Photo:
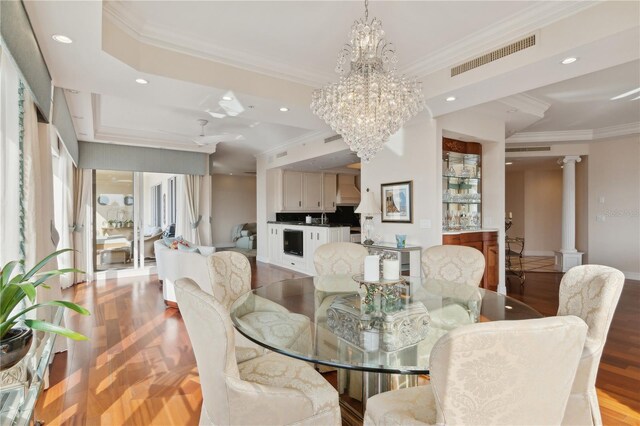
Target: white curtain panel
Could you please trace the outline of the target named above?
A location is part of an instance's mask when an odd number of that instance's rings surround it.
[[[6,53],[0,48],[0,205],[2,209],[0,216],[0,233],[2,241],[0,245],[0,266],[10,261],[19,259],[20,255],[19,250],[19,185],[18,181],[19,171],[18,108],[18,83],[19,79],[17,71],[13,63]]]
[[[50,142],[46,134],[39,135],[36,108],[30,93],[25,89],[24,138],[24,170],[25,240],[26,268],[29,269],[57,248],[58,239],[55,225],[53,195],[53,179],[52,158]],[[57,276],[46,281],[50,289],[39,288],[37,294],[37,301],[41,303],[46,301],[62,299],[61,289],[59,280]],[[55,309],[46,307],[37,309],[37,319],[52,321]],[[67,339],[56,339],[55,352],[66,351]],[[52,270],[59,266],[55,257],[42,268],[41,272]]]
[[[92,173],[90,169],[80,169],[73,166],[73,220],[71,226],[73,230],[74,267],[86,273],[75,273],[74,283],[78,283],[87,280],[91,272],[91,255],[92,249],[90,241],[90,222],[88,218],[91,211],[90,207],[92,190]]]
[[[57,249],[69,248],[74,249],[73,232],[73,164],[70,156],[62,145],[59,150],[59,156],[53,160],[54,168],[54,196],[56,225],[60,238]],[[74,265],[74,252],[67,252],[58,257],[59,268],[72,268]],[[62,288],[68,288],[74,284],[74,274],[66,274],[60,277],[60,283]],[[57,145],[57,136],[53,142]]]
[[[183,237],[189,241],[197,245],[201,244],[199,229],[202,219],[200,212],[200,189],[202,185],[202,176],[188,175],[182,176],[183,185],[182,185],[184,196],[184,209],[185,217],[182,219],[178,219],[183,225]]]

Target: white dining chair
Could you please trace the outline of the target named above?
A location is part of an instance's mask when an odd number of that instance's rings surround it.
[[[360,274],[364,272],[364,258],[368,255],[368,251],[363,245],[347,242],[337,242],[324,244],[317,248],[314,254],[314,263],[317,275],[321,276],[328,275]]]
[[[311,329],[309,319],[302,315],[291,313],[283,306],[258,296],[251,294],[251,267],[248,258],[240,253],[229,251],[215,253],[209,256],[207,260],[212,293],[217,301],[229,312],[233,303],[242,296],[246,295],[244,301],[239,308],[243,311],[235,313],[238,319],[261,336],[270,336],[270,340],[277,348],[285,348],[305,353],[311,352]],[[236,356],[240,362],[262,355],[266,352],[264,348],[254,343],[236,331]]]
[[[324,378],[305,362],[286,357],[276,353],[270,353],[238,364],[235,353],[235,336],[227,308],[189,279],[178,279],[175,284],[178,304],[194,350],[202,388],[203,402],[199,425],[341,425],[341,418],[337,392]]]
[[[561,422],[578,365],[587,332],[586,323],[576,316],[565,316],[528,320],[500,321],[467,325],[453,330],[439,339],[432,350],[430,368],[430,384],[377,394],[368,400],[364,420],[364,426],[411,425],[557,425]]]
[[[598,369],[611,322],[624,285],[625,278],[623,273],[611,267],[596,265],[584,265],[572,268],[562,278],[559,291],[559,304],[558,315],[574,315],[583,319],[589,327],[587,338],[562,424],[567,425],[603,425],[595,386]]]
[[[459,283],[476,286],[480,286],[485,268],[485,261],[483,253],[475,248],[455,245],[441,245],[431,247],[425,250],[422,255],[421,260],[423,275],[427,278],[447,281],[453,283]]]

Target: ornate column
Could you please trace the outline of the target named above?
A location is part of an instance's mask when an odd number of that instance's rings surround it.
[[[562,215],[562,248],[555,252],[555,266],[558,271],[566,272],[571,268],[582,264],[582,257],[583,253],[576,250],[575,243],[576,226],[575,203],[575,164],[581,161],[580,156],[567,156],[557,162],[563,165],[563,192]]]

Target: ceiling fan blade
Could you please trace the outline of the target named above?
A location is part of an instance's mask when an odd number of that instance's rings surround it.
[[[216,144],[222,142],[230,142],[235,141],[244,140],[244,136],[239,134],[220,134],[216,135],[213,135],[197,137],[192,139],[194,142],[200,145],[205,145]]]

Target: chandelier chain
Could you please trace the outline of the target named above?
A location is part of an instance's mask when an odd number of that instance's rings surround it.
[[[368,4],[369,0],[365,0],[365,21],[368,21]]]

